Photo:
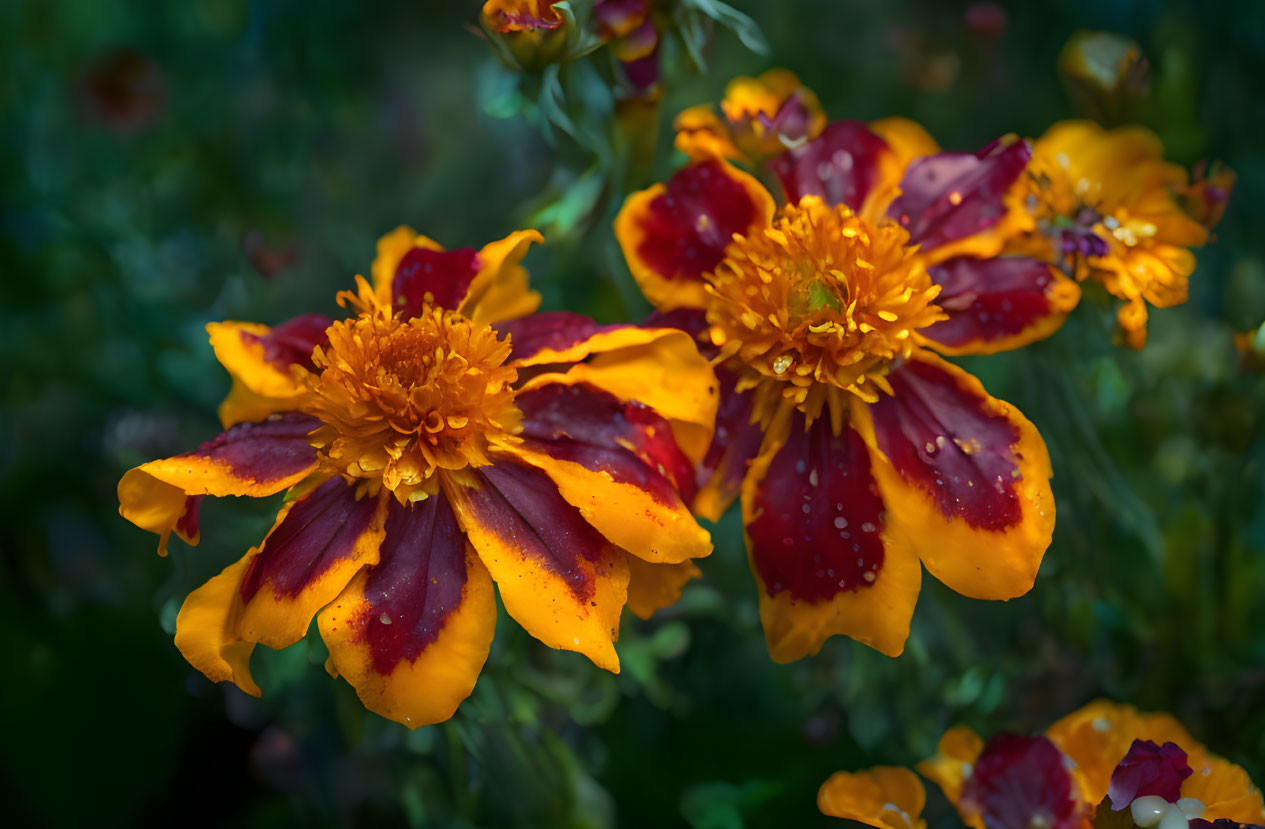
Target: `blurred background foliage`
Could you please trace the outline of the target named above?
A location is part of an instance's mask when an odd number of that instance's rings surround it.
[[[664,50],[662,117],[612,104],[613,62],[600,51],[547,77],[513,74],[477,32],[477,1],[199,0],[174,3],[14,0],[0,5],[0,347],[3,351],[0,631],[6,678],[0,686],[0,795],[13,825],[662,826],[722,827],[828,825],[815,809],[815,789],[834,770],[925,758],[947,726],[1035,731],[1100,694],[1177,714],[1208,745],[1265,782],[1265,381],[1231,339],[1265,322],[1265,243],[1256,209],[1265,196],[1265,5],[1247,0],[1208,3],[1095,0],[995,5],[934,0],[742,0],[720,26],[693,0]],[[1091,294],[1054,339],[1018,353],[970,360],[969,368],[1036,422],[1052,448],[1060,521],[1034,592],[1009,604],[967,601],[926,577],[907,653],[897,661],[837,638],[816,658],[778,667],[764,650],[735,514],[717,527],[717,550],[679,604],[645,624],[627,615],[619,644],[625,672],[605,675],[577,655],[548,651],[504,622],[475,693],[450,723],[412,732],[363,712],[349,687],[325,675],[319,638],[255,657],[263,700],[213,686],[182,662],[169,636],[180,598],[263,535],[275,505],[228,501],[204,506],[204,543],[157,558],[153,538],[117,518],[114,485],[127,466],[188,449],[217,431],[213,410],[229,384],[206,345],[205,322],[228,318],[276,322],[305,311],[333,312],[333,294],[369,265],[377,236],[404,222],[451,246],[478,245],[534,222],[551,240],[527,259],[548,309],[568,307],[610,322],[646,312],[620,260],[608,222],[626,192],[672,171],[670,117],[685,106],[718,99],[728,78],[781,65],[796,71],[834,117],[913,116],[949,149],[974,149],[1006,131],[1035,136],[1060,117],[1134,118],[1158,131],[1176,162],[1222,159],[1239,172],[1238,188],[1214,245],[1201,251],[1188,305],[1152,314],[1151,345],[1138,354],[1112,346],[1112,302]],[[1105,30],[1133,40],[1147,65],[1107,97],[1059,52],[1078,29]],[[933,826],[956,822],[936,793],[928,808]]]

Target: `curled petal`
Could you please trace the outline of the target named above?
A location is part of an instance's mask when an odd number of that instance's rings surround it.
[[[893,657],[903,651],[920,586],[921,571],[916,557],[906,548],[893,545],[887,526],[888,517],[871,473],[870,455],[859,435],[846,425],[836,436],[828,418],[820,418],[806,431],[802,414],[795,412],[783,444],[774,436],[753,463],[743,486],[743,508],[749,559],[758,583],[761,616],[770,653],[774,661],[787,662],[817,652],[829,635],[847,635]]]
[[[1080,286],[1055,268],[1038,260],[1022,257],[983,259],[972,257],[957,257],[927,268],[932,281],[942,287],[935,303],[950,316],[919,332],[939,351],[949,354],[989,354],[1017,348],[1050,335],[1060,327],[1080,298]]]
[[[893,537],[917,553],[932,574],[960,594],[982,599],[1009,599],[1029,591],[1052,535],[1055,509],[1049,483],[1052,472],[1045,444],[1030,422],[1010,405],[989,396],[975,377],[923,351],[887,376],[893,392],[868,405],[854,401],[854,423],[876,454],[874,470],[889,511]]]
[[[497,617],[491,578],[461,531],[446,497],[441,493],[405,507],[390,498],[379,562],[360,571],[318,618],[319,629],[330,651],[331,665],[353,685],[366,708],[412,728],[448,720],[472,690],[488,654]]]
[[[465,302],[459,309],[474,322],[489,324],[530,314],[538,308],[541,301],[540,293],[529,289],[528,273],[520,263],[533,243],[543,243],[543,237],[537,230],[519,230],[504,238],[484,245],[479,254],[480,268],[471,284]]]
[[[504,458],[486,467],[445,476],[445,488],[459,521],[499,589],[506,611],[538,640],[550,647],[582,653],[602,668],[618,673],[619,663],[612,643],[618,638],[619,618],[627,597],[628,567],[625,552],[614,547],[567,502],[544,472]]]
[[[927,823],[921,817],[925,802],[925,791],[921,781],[907,768],[880,766],[859,772],[836,772],[820,788],[817,799],[819,809],[825,815],[853,820],[881,829],[923,829]]]
[[[701,572],[692,560],[673,564],[655,564],[635,556],[628,556],[630,577],[628,592],[628,608],[641,619],[649,619],[656,611],[674,604],[680,597],[684,585],[693,579],[701,576]]]
[[[361,567],[376,562],[383,533],[385,499],[364,498],[356,501],[354,489],[335,477],[284,508],[263,544],[188,596],[177,618],[176,646],[191,664],[214,681],[233,681],[248,693],[259,694],[248,672],[248,656],[257,642],[281,649],[304,637],[316,613],[338,595]]]
[[[713,159],[693,163],[681,169],[669,181],[630,195],[616,219],[615,230],[631,272],[651,304],[664,310],[680,307],[702,307],[705,303],[703,276],[723,260],[724,251],[735,233],[745,234],[770,222],[775,208],[772,198],[758,181],[721,160]]]
[[[219,408],[220,419],[226,427],[248,420],[258,420],[272,413],[292,409],[304,390],[291,371],[292,366],[312,367],[311,357],[314,349],[327,342],[326,330],[333,321],[321,314],[306,314],[273,327],[255,323],[226,321],[207,324],[210,343],[219,361],[233,378],[234,390]]]
[[[243,640],[238,632],[237,625],[240,608],[238,593],[243,576],[252,558],[247,556],[234,563],[187,596],[177,616],[176,646],[190,665],[215,682],[229,681],[251,696],[261,696],[261,690],[250,673],[249,661],[256,643]]]
[[[952,243],[958,243],[940,253],[942,259],[952,254],[971,252],[981,256],[995,255],[1008,234],[987,234],[1009,217],[1005,196],[1023,173],[1033,151],[1025,141],[995,142],[977,153],[941,153],[916,159],[906,169],[900,184],[901,194],[888,208],[887,214],[910,232],[910,241],[926,250],[945,248]],[[973,238],[979,243],[968,245],[966,241]]]
[[[1173,742],[1167,742],[1161,745],[1151,741],[1135,739],[1128,752],[1113,771],[1108,792],[1112,810],[1121,811],[1130,805],[1138,796],[1158,796],[1170,803],[1175,803],[1181,797],[1182,781],[1190,777],[1193,772],[1187,760],[1188,754]]]
[[[196,545],[198,537],[197,508],[203,495],[267,497],[299,483],[317,468],[317,453],[308,440],[308,434],[320,424],[315,418],[290,411],[259,422],[238,424],[189,453],[147,463],[128,471],[118,485],[120,515],[140,527],[160,535],[159,554],[165,554],[167,541],[173,531],[188,543]]]

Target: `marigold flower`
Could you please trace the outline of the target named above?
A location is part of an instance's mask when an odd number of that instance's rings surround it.
[[[553,8],[560,0],[487,0],[482,9],[482,17],[487,27],[503,34],[513,32],[531,32],[553,30],[562,26],[564,22],[563,17]]]
[[[710,103],[692,107],[681,112],[674,121],[676,147],[691,157],[703,159],[715,157],[747,161],[754,164],[819,136],[826,125],[826,117],[815,94],[801,83],[791,71],[779,68],[769,70],[757,77],[738,77],[728,83],[718,114]]]
[[[575,313],[532,314],[539,302],[519,261],[540,234],[526,230],[483,247],[448,251],[406,227],[381,239],[370,282],[357,276],[358,290],[338,297],[355,314],[337,322],[312,314],[275,327],[233,322],[208,325],[213,347],[235,384],[220,413],[227,431],[190,453],[135,467],[119,483],[120,513],[160,537],[160,551],[172,532],[194,545],[198,539],[198,505],[205,495],[268,495],[290,490],[274,526],[261,544],[188,597],[177,618],[176,644],[191,664],[215,681],[229,680],[258,696],[248,663],[256,643],[285,648],[305,635],[314,616],[330,652],[329,669],[349,680],[369,709],[414,728],[447,719],[470,692],[486,658],[495,624],[494,581],[508,613],[545,645],[584,654],[602,668],[619,671],[614,643],[625,603],[644,616],[674,599],[712,544],[683,501],[694,496],[693,470],[709,446],[717,392],[711,367],[680,330],[598,325]]]
[[[1030,590],[1055,522],[1047,451],[1035,428],[1011,406],[989,396],[975,378],[931,353],[987,353],[1021,345],[1055,330],[1080,295],[1075,283],[1047,264],[1027,257],[997,257],[1017,216],[1002,203],[1029,161],[1023,141],[998,141],[976,154],[942,153],[916,157],[935,145],[917,125],[897,120],[867,125],[852,120],[831,124],[815,139],[772,160],[788,201],[783,207],[752,177],[717,158],[694,161],[663,183],[630,196],[616,220],[616,232],[635,279],[660,312],[658,320],[696,333],[715,357],[722,392],[715,439],[703,463],[694,511],[715,520],[741,491],[749,558],[760,589],[761,613],[772,658],[782,662],[816,652],[829,635],[846,634],[892,656],[903,650],[921,581],[920,559],[935,576],[965,596],[1010,599]]]
[[[967,727],[954,727],[941,738],[936,756],[917,764],[918,772],[938,785],[966,823],[977,829],[1085,829],[1101,824],[1094,815],[1131,810],[1123,826],[1207,829],[1219,820],[1251,825],[1265,824],[1265,802],[1242,768],[1206,751],[1170,714],[1142,714],[1131,706],[1098,700],[1061,719],[1038,737],[1000,733],[986,743]],[[823,785],[817,801],[825,814],[853,819],[883,829],[921,825],[921,810],[925,795],[921,784],[909,770],[885,767],[856,773],[838,772]],[[900,783],[889,784],[883,791],[899,791],[898,811],[874,809],[867,794],[877,776]],[[897,812],[904,823],[891,819]]]
[[[1185,170],[1162,159],[1163,147],[1156,135],[1139,126],[1105,130],[1092,122],[1070,121],[1056,124],[1034,143],[1032,159],[1021,188],[1009,196],[1011,208],[1025,210],[1033,219],[1033,227],[1018,234],[1014,249],[1055,263],[1079,280],[1095,279],[1124,303],[1117,316],[1127,344],[1138,349],[1146,343],[1147,304],[1161,308],[1181,304],[1187,300],[1188,279],[1196,264],[1190,248],[1205,244],[1209,229],[1180,208],[1176,196],[1183,193],[1206,222],[1216,222],[1233,185],[1233,174],[1221,173],[1211,186],[1190,188]]]
[[[579,34],[569,5],[560,5],[559,0],[487,0],[481,11],[480,22],[489,39],[510,66],[526,69],[539,69],[549,64],[566,59]]]

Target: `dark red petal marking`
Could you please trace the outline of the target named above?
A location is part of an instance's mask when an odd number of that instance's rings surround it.
[[[639,486],[662,503],[673,504],[692,500],[695,490],[693,466],[676,443],[669,423],[651,409],[635,401],[622,401],[609,393],[587,384],[566,385],[553,384],[520,394],[515,401],[522,413],[523,437],[531,441],[531,447],[555,458],[580,464],[591,470],[607,471],[614,480]]]
[[[320,314],[304,314],[271,328],[268,334],[258,335],[246,332],[240,334],[245,342],[262,344],[264,351],[264,357],[267,362],[286,371],[291,365],[300,365],[311,370],[315,368],[312,362],[312,353],[315,348],[328,343],[327,330],[332,323],[331,319]]]
[[[438,251],[414,246],[399,262],[392,283],[393,308],[408,319],[421,313],[426,303],[426,293],[431,295],[433,304],[446,309],[456,309],[466,297],[470,285],[480,267],[478,252],[469,247],[448,251]]]
[[[960,804],[979,813],[988,829],[1029,829],[1035,825],[1051,829],[1074,829],[1080,825],[1081,816],[1075,786],[1063,755],[1051,741],[1043,736],[1021,736],[1003,733],[995,736],[988,742],[963,786]]]
[[[261,551],[251,562],[244,575],[241,587],[242,601],[249,602],[266,582],[277,597],[296,596],[338,561],[353,554],[358,540],[369,526],[377,507],[376,499],[368,497],[356,500],[355,489],[338,476],[321,485],[293,505],[286,517],[267,538]]]
[[[851,120],[830,123],[818,138],[769,160],[768,166],[778,177],[789,203],[798,202],[803,196],[816,195],[831,204],[844,204],[858,211],[879,177],[878,166],[883,154],[890,149],[882,138],[870,131],[864,122]]]
[[[1019,523],[1022,517],[1021,505],[1014,488],[1019,476],[1015,446],[1020,438],[1018,431],[1004,416],[983,410],[984,399],[959,387],[952,376],[937,366],[910,360],[888,376],[894,395],[883,395],[870,408],[878,447],[906,481],[924,491],[937,502],[947,518],[961,517],[972,526],[989,530],[1001,530]]]
[[[316,451],[308,441],[308,435],[321,424],[316,418],[295,412],[288,412],[263,421],[237,424],[193,451],[177,457],[206,459],[225,464],[234,477],[259,483],[281,479],[296,474],[316,461]]]
[[[880,533],[884,525],[884,507],[871,474],[869,454],[862,438],[848,426],[841,435],[834,435],[827,418],[819,418],[806,433],[802,413],[794,414],[789,438],[773,459],[764,478],[759,482],[753,519],[747,526],[753,562],[771,596],[787,590],[793,599],[815,602],[827,601],[840,593],[859,590],[872,584],[885,559]]]
[[[552,480],[541,470],[508,461],[500,461],[477,469],[484,485],[468,493],[467,498],[479,522],[502,539],[562,578],[577,598],[586,599],[595,592],[595,584],[579,565],[581,560],[597,563],[603,560],[609,545],[596,529],[587,523],[576,508],[564,500]]]
[[[1031,155],[1031,149],[1025,141],[1015,141],[1005,145],[995,142],[977,153],[942,153],[917,159],[908,166],[900,185],[902,193],[889,207],[888,214],[909,231],[912,243],[929,249],[983,231],[999,222],[1004,214],[1003,196],[1024,170]]]
[[[1138,797],[1152,795],[1159,796],[1174,804],[1180,797],[1182,782],[1193,773],[1185,751],[1172,742],[1166,742],[1162,747],[1149,740],[1135,740],[1126,755],[1113,772],[1108,791],[1113,810],[1119,811],[1127,807]]]
[[[191,495],[186,497],[184,512],[175,524],[175,531],[183,537],[191,539],[199,536],[199,507],[204,495]]]
[[[376,672],[387,675],[401,662],[413,662],[438,636],[448,616],[460,606],[467,578],[465,534],[461,531],[447,498],[441,493],[405,507],[390,499],[379,563],[368,570],[363,595],[368,604],[360,621],[352,626],[361,628]]]
[[[602,325],[581,314],[565,311],[534,313],[514,320],[497,323],[495,327],[499,335],[510,337],[512,350],[510,360],[528,359],[544,350],[563,351],[580,344],[599,333],[632,327],[626,324]]]
[[[700,465],[698,482],[700,487],[714,479],[718,496],[722,502],[729,502],[738,492],[751,460],[757,455],[763,439],[763,431],[759,425],[750,423],[752,400],[750,393],[736,391],[737,374],[718,365],[714,371],[718,381],[719,399],[713,439]]]
[[[666,191],[651,201],[645,215],[636,218],[644,237],[637,246],[636,253],[657,275],[670,280],[693,280],[714,269],[723,260],[723,252],[735,233],[747,233],[758,216],[757,205],[742,183],[731,177],[720,162],[712,160],[685,166],[666,183]]]
[[[931,339],[949,346],[962,346],[972,343],[990,342],[1020,333],[1052,311],[1046,293],[1054,278],[1049,266],[1037,260],[1024,257],[981,259],[973,257],[957,257],[927,269],[931,279],[943,289],[935,302],[949,314],[949,318],[934,324],[921,332]]]

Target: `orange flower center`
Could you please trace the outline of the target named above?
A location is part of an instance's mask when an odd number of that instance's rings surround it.
[[[326,424],[311,437],[329,463],[343,474],[389,488],[402,503],[436,492],[435,472],[488,464],[487,448],[508,441],[520,430],[520,413],[514,404],[516,369],[504,366],[511,347],[488,326],[476,324],[453,311],[428,306],[419,316],[404,320],[362,294],[362,300],[352,300],[366,309],[356,318],[334,323],[329,330],[329,345],[314,352],[315,373],[303,371],[303,379],[310,393],[301,408]]]
[[[797,205],[787,206],[772,226],[745,236],[735,236],[723,262],[708,277],[710,336],[728,362],[741,373],[739,389],[756,389],[756,415],[766,424],[786,399],[802,410],[811,423],[828,404],[838,423],[850,394],[868,401],[876,400],[880,390],[891,392],[885,377],[894,361],[908,357],[916,346],[914,332],[947,316],[932,302],[941,289],[932,282],[903,228],[889,221],[877,225],[860,218],[845,206],[831,207],[815,197],[806,197]]]

